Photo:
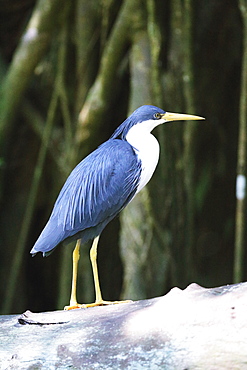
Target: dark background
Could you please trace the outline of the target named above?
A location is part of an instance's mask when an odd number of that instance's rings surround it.
[[[246,1],[206,0],[189,1],[133,0],[112,1],[18,0],[8,1],[0,0],[0,76],[1,92],[0,115],[0,288],[2,313],[18,313],[28,309],[35,311],[60,309],[69,302],[72,246],[57,249],[45,260],[40,254],[33,258],[28,254],[48,218],[59,191],[70,171],[82,158],[110,136],[116,127],[137,107],[144,104],[154,104],[168,111],[206,116],[206,121],[169,123],[153,130],[161,145],[160,162],[151,182],[122,213],[103,231],[99,247],[99,268],[104,299],[141,299],[164,294],[173,286],[183,288],[192,282],[211,287],[246,279],[246,265],[244,257],[240,276],[234,275],[236,209],[235,186],[237,169],[241,110],[240,101],[245,99],[241,81],[244,65],[245,37],[244,9],[240,10],[240,5],[246,5]],[[81,303],[95,300],[89,261],[89,244],[82,249],[80,267],[78,298]]]

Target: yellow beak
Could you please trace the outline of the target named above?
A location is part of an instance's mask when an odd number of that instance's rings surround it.
[[[189,120],[202,120],[206,119],[203,117],[192,115],[185,114],[173,113],[167,112],[161,116],[163,117],[161,118],[165,119],[166,122],[171,121]]]

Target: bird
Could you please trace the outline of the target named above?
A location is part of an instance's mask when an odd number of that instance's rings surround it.
[[[124,301],[103,301],[99,280],[97,262],[97,249],[99,237],[106,225],[122,211],[150,180],[158,163],[160,149],[158,141],[151,132],[157,126],[170,121],[193,120],[203,120],[203,117],[192,115],[166,112],[162,109],[152,105],[143,105],[135,110],[114,132],[111,137],[81,161],[71,172],[58,195],[49,219],[44,228],[30,252],[33,256],[40,252],[46,257],[58,246],[67,244],[77,240],[73,255],[72,287],[69,305],[65,309],[83,308],[118,303]],[[94,280],[95,302],[87,304],[79,304],[77,300],[76,291],[78,264],[81,245],[92,239],[92,246],[90,250],[90,256]]]

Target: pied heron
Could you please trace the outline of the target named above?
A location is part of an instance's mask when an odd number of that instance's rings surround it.
[[[77,240],[76,246],[73,253],[73,272],[70,305],[66,309],[116,303],[102,300],[97,267],[97,248],[99,236],[105,227],[134,197],[148,182],[153,174],[159,159],[159,144],[157,140],[151,133],[154,128],[169,121],[190,120],[199,120],[204,118],[197,116],[184,114],[170,113],[151,105],[144,105],[137,109],[118,127],[110,138],[80,162],[70,174],[61,190],[48,221],[30,253],[34,255],[38,252],[42,252],[44,256],[48,256],[58,245]],[[93,239],[90,255],[93,273],[96,299],[92,304],[81,305],[77,303],[76,293],[77,270],[80,245]]]

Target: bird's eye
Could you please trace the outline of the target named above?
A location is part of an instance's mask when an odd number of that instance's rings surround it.
[[[155,119],[161,119],[161,114],[159,113],[155,113],[154,116]]]

